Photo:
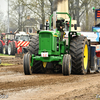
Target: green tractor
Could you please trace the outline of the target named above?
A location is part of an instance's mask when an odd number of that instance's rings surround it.
[[[45,72],[45,71],[50,63],[52,67],[53,65],[53,70],[61,71],[63,74],[64,75],[70,75],[71,73],[76,74],[86,74],[88,71],[88,47],[89,43],[86,37],[82,36],[81,35],[81,34],[74,31],[71,31],[71,17],[68,13],[64,12],[54,12],[50,17],[49,25],[49,30],[41,30],[37,32],[39,34],[37,35],[36,35],[30,39],[30,43],[28,49],[28,53],[24,55],[23,63],[24,71],[25,75],[30,75],[33,73],[40,73]],[[56,14],[66,14],[69,16],[70,22],[69,20],[69,25],[67,25],[67,21],[63,20],[63,21],[59,19],[58,22],[61,22],[57,24],[56,22],[57,22]],[[64,39],[62,39],[62,33],[64,33],[65,32],[59,29],[61,27],[65,26],[64,29],[65,30],[69,31],[68,36],[68,45],[66,45],[66,40]],[[52,26],[52,17],[53,19],[53,29]],[[62,25],[64,26],[59,26]]]

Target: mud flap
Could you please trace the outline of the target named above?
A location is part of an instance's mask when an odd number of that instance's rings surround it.
[[[97,59],[96,54],[95,50],[96,52],[96,47],[95,46],[91,46],[91,52],[90,57],[91,55],[90,60],[91,62],[90,63],[91,73],[97,72],[98,70]]]
[[[0,60],[0,65],[1,63],[1,58]]]

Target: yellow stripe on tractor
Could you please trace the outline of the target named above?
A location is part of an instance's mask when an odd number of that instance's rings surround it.
[[[47,64],[47,62],[43,62],[43,67],[45,68]]]

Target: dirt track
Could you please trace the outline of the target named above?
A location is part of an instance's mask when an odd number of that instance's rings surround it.
[[[0,66],[0,94],[3,95],[8,95],[8,98],[6,99],[0,99],[3,100],[100,100],[96,98],[97,93],[99,96],[100,94],[100,73],[96,74],[80,75],[76,75],[64,76],[61,74],[34,74],[30,76],[25,76],[23,72],[23,64],[22,66],[23,60],[11,57],[9,58],[1,57],[0,59],[1,59],[3,63],[9,63],[14,65],[8,66]]]

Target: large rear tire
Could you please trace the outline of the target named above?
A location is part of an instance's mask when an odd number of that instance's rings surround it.
[[[15,55],[16,50],[15,43],[14,42],[10,42],[8,45],[8,54],[11,55]]]
[[[29,43],[28,52],[31,54],[38,55],[39,45],[39,35],[36,35],[32,36],[32,37],[29,42],[31,43]]]
[[[39,35],[34,35],[30,40],[30,42],[28,48],[28,52],[31,56],[33,53],[36,57],[38,55],[39,45]],[[35,73],[44,73],[44,70],[43,66],[42,61],[35,61],[35,59],[32,67],[32,72]]]
[[[70,52],[72,59],[72,74],[86,74],[88,70],[88,41],[86,37],[82,36],[76,36],[72,38],[70,44]]]

